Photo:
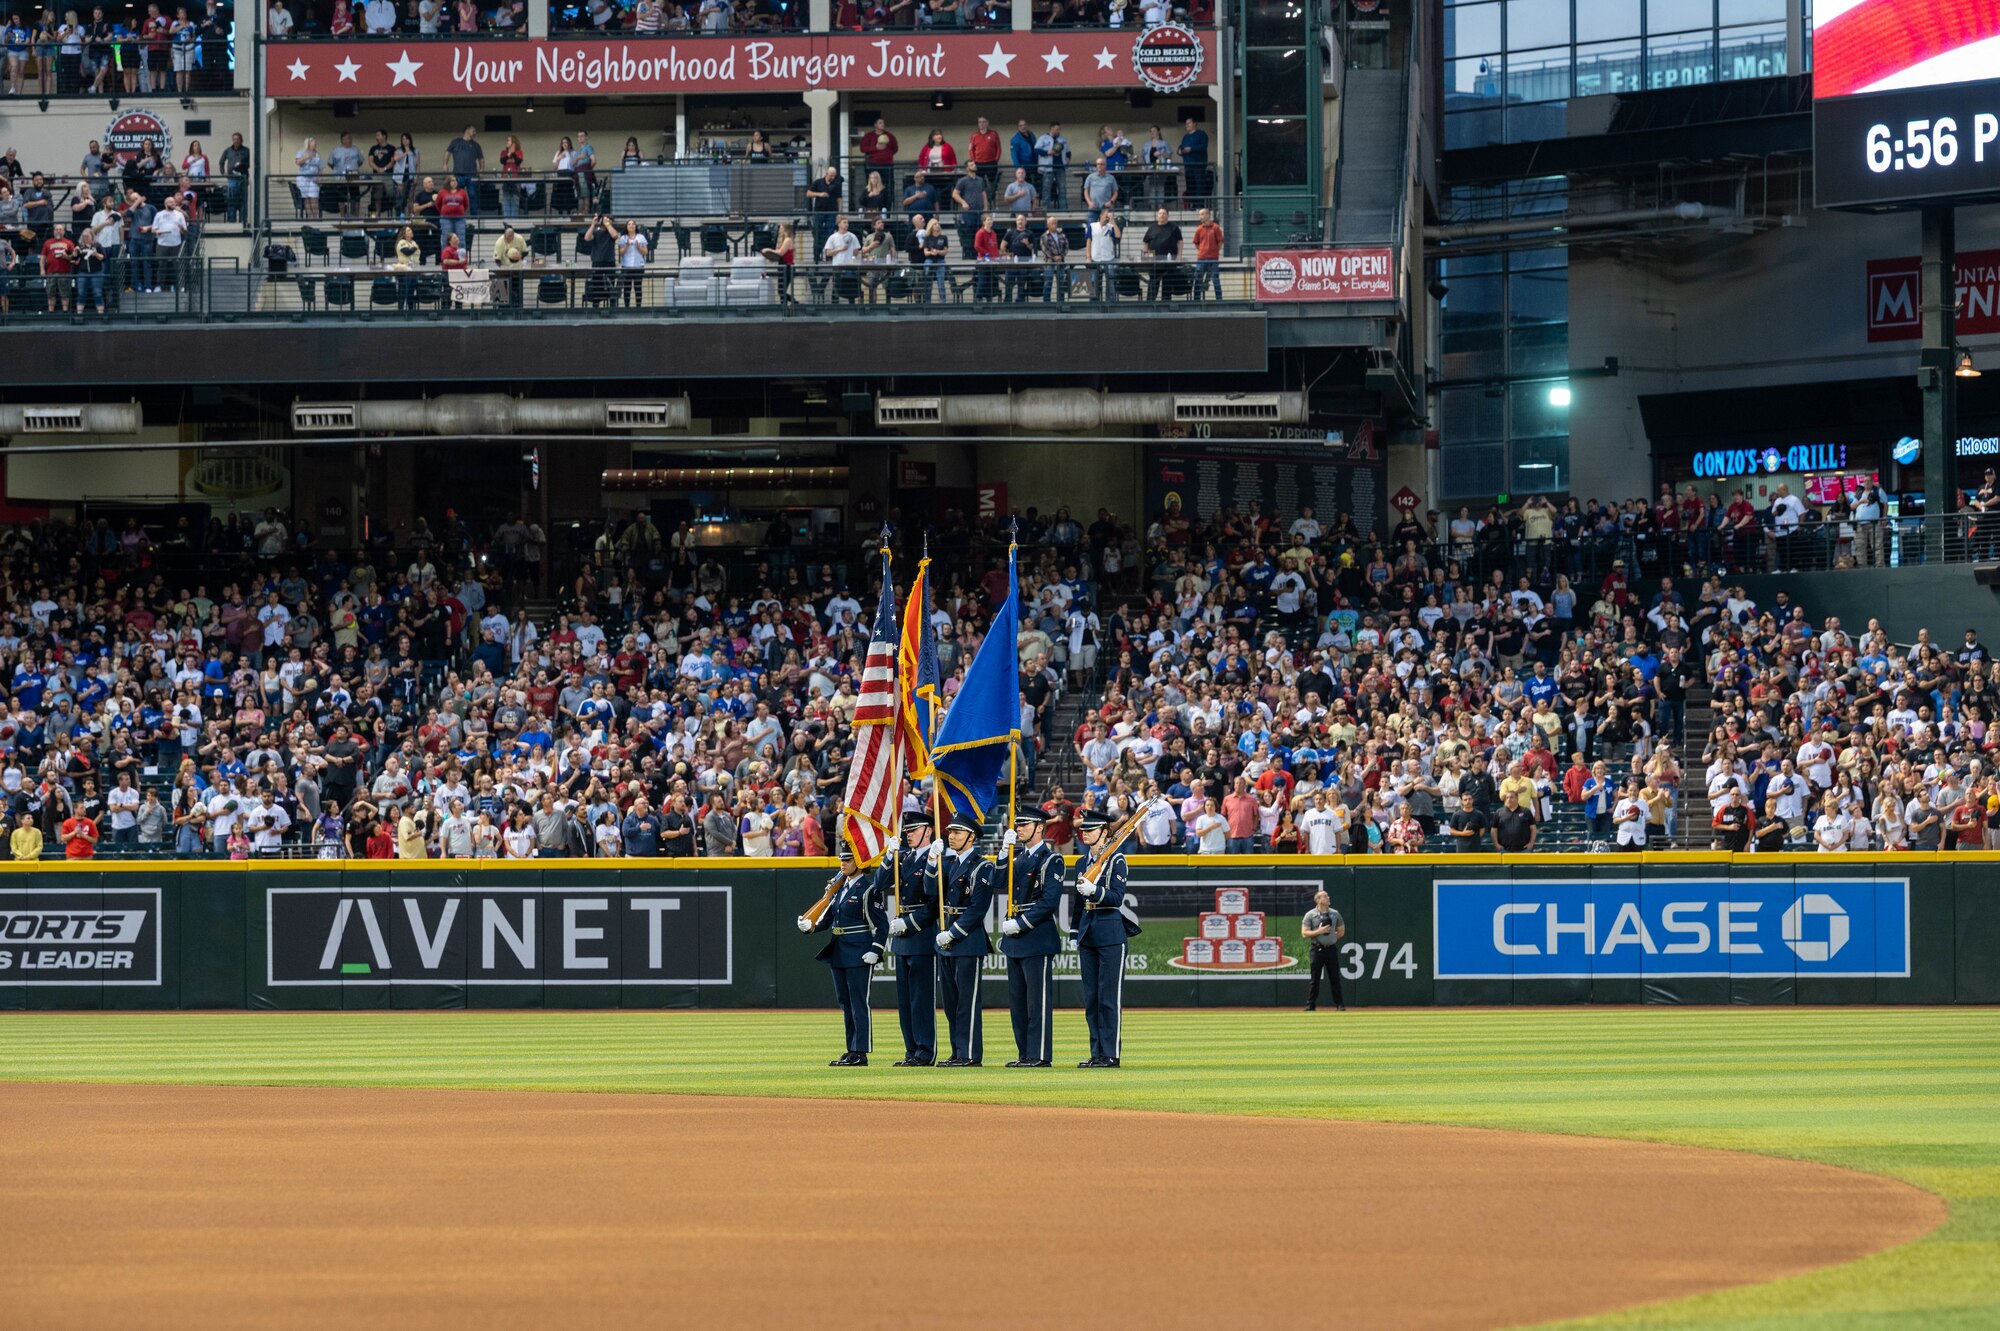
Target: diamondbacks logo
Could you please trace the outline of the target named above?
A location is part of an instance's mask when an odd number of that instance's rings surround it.
[[[157,146],[161,159],[171,161],[172,141],[170,129],[162,116],[146,109],[131,109],[120,112],[107,127],[104,136],[106,147],[128,163],[140,156],[145,145],[150,142]]]
[[[57,985],[157,985],[160,981],[160,890],[107,888],[101,890],[39,889],[0,889],[0,978],[6,983]]]
[[[1171,94],[1185,89],[1197,79],[1203,67],[1204,53],[1200,37],[1194,30],[1178,23],[1166,23],[1144,30],[1136,41],[1133,51],[1134,72],[1141,83],[1154,91]]]
[[[583,886],[349,887],[267,888],[267,984],[276,987],[351,983],[405,985],[588,984],[726,985],[732,982],[733,888],[726,886],[633,886],[610,883]]]

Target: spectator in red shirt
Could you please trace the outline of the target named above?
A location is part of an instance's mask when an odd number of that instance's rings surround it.
[[[894,134],[887,131],[885,119],[877,118],[872,128],[861,136],[859,147],[865,161],[869,166],[886,168],[894,165],[899,144]]]
[[[441,234],[448,239],[456,237],[462,247],[465,242],[467,225],[466,220],[469,210],[469,197],[455,176],[447,176],[444,187],[436,196],[436,206],[440,221]]]
[[[1221,811],[1228,825],[1227,832],[1226,853],[1232,855],[1253,853],[1260,828],[1260,806],[1247,777],[1238,776],[1231,793],[1223,799]]]
[[[85,859],[94,857],[99,837],[99,830],[94,820],[82,814],[77,814],[64,820],[60,827],[65,846],[65,857],[69,859]]]
[[[1200,300],[1205,286],[1212,286],[1215,299],[1219,302],[1223,297],[1220,280],[1220,261],[1224,240],[1223,230],[1214,220],[1211,209],[1202,209],[1199,214],[1199,223],[1193,234],[1196,258],[1193,299]]]
[[[66,224],[55,223],[50,239],[43,244],[41,251],[41,268],[44,275],[48,307],[51,312],[73,312],[75,307],[73,298],[75,245],[68,237]]]
[[[986,180],[990,190],[997,187],[1001,143],[999,135],[991,127],[987,118],[982,116],[977,119],[977,128],[971,136],[968,147],[968,158]]]
[[[986,263],[997,263],[1002,257],[1002,250],[999,236],[994,227],[992,214],[982,216],[979,226],[973,237],[973,253],[975,261]],[[975,297],[980,300],[992,300],[995,294],[998,278],[996,272],[986,269],[975,273]]]
[[[932,129],[927,144],[919,151],[918,166],[926,170],[951,170],[957,166],[955,149],[950,145],[941,129]]]

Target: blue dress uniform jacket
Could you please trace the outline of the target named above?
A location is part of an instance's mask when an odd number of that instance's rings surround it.
[[[832,934],[816,958],[830,966],[838,1005],[842,1008],[847,1052],[863,1056],[872,1051],[872,1016],[869,1006],[873,963],[864,958],[882,951],[888,922],[878,872],[864,871],[845,878],[836,889],[834,898],[813,931]]]
[[[1000,945],[1002,953],[1010,958],[1057,955],[1061,950],[1060,929],[1057,920],[1064,888],[1064,859],[1044,841],[1016,855],[1015,866],[1013,915],[1023,926],[1022,932],[1010,938],[1003,935]]]
[[[1128,864],[1123,852],[1113,852],[1098,881],[1100,891],[1094,899],[1082,896],[1084,870],[1096,860],[1087,847],[1079,857],[1077,864],[1078,892],[1076,917],[1073,922],[1073,935],[1079,948],[1126,947],[1129,932],[1120,909],[1128,889]]]
[[[980,1004],[980,989],[984,960],[992,949],[985,921],[993,899],[997,870],[995,864],[969,850],[961,856],[947,850],[939,866],[927,868],[927,888],[942,906],[941,932],[951,934],[952,941],[941,951],[939,963],[941,991],[953,1059],[978,1063],[983,1061],[983,1016]]]
[[[880,952],[886,939],[887,915],[882,889],[875,871],[867,870],[848,878],[837,888],[834,898],[813,932],[832,934],[816,958],[835,968],[864,966],[863,956],[870,951]]]
[[[908,929],[902,934],[888,938],[889,953],[899,956],[937,956],[935,935],[939,930],[937,879],[931,873],[928,849],[901,851],[900,907]],[[884,894],[892,909],[896,903],[897,887],[885,864],[878,872]]]

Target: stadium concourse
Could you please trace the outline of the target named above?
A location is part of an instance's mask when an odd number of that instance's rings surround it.
[[[1759,606],[1732,581],[1741,568],[1779,555],[1780,537],[1728,538],[1665,495],[1658,507],[1529,503],[1431,527],[1412,515],[1387,534],[1357,530],[1350,515],[1222,510],[1199,524],[1172,505],[1134,525],[1111,514],[1017,512],[1009,522],[892,523],[889,538],[903,567],[929,549],[944,698],[952,698],[1004,591],[1009,530],[1021,539],[1021,789],[1065,847],[1079,813],[1142,814],[1133,850],[1200,855],[1624,849],[1890,851],[1993,847],[2000,833],[1990,722],[2000,694],[1986,646],[1944,624],[1897,644],[1875,623],[1846,625],[1780,594]],[[13,859],[84,856],[438,858],[825,856],[847,773],[862,656],[880,592],[879,564],[855,545],[794,546],[778,523],[767,546],[726,549],[638,514],[566,535],[560,549],[529,520],[478,528],[442,509],[357,551],[329,548],[290,515],[213,519],[205,528],[35,522],[0,537],[8,594],[1,650],[3,785]],[[1632,575],[1643,550],[1681,573],[1646,583]],[[1826,539],[1855,541],[1851,514],[1834,514]]]

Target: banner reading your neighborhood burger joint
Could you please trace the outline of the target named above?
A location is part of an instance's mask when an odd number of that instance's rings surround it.
[[[273,42],[265,48],[265,93],[278,98],[326,97],[635,94],[837,90],[1040,89],[1145,87],[1166,95],[1215,82],[1214,34],[1168,23],[1142,32],[986,32],[912,36],[864,33],[758,38],[711,37],[430,42]]]

